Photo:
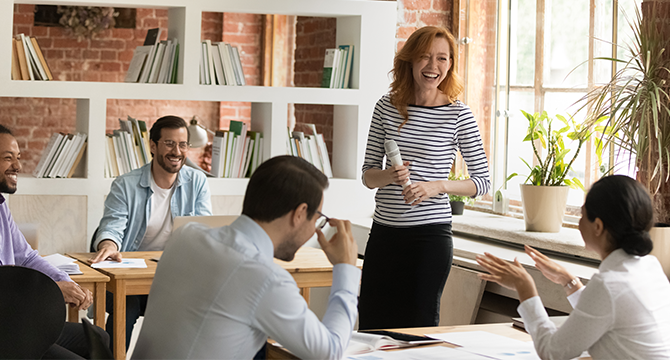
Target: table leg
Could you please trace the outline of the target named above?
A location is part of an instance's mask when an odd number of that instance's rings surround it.
[[[72,307],[68,304],[66,304],[67,308],[68,318],[68,322],[78,323],[79,321],[78,317],[79,313],[79,311],[75,308]]]
[[[95,283],[94,290],[94,323],[95,325],[104,329],[105,327],[106,300],[106,283],[101,282]]]
[[[126,343],[126,297],[125,280],[116,280],[116,284],[114,287],[114,312],[113,316],[114,322],[114,342],[113,346],[115,359],[120,360],[125,360],[126,356],[125,341]]]
[[[310,301],[310,288],[300,288],[300,293],[303,297],[308,305],[309,305]]]

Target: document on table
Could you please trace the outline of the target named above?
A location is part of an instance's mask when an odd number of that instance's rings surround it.
[[[91,267],[96,268],[147,268],[147,265],[144,259],[140,258],[123,258],[121,262],[113,261],[104,261],[97,263],[91,264]]]
[[[472,331],[470,332],[460,332],[437,334],[430,334],[431,337],[441,339],[452,344],[460,346],[459,350],[481,355],[496,359],[540,360],[532,342],[526,342],[483,331]]]
[[[58,253],[42,257],[52,265],[65,272],[69,275],[76,275],[83,274],[78,266],[75,262],[76,260]]]
[[[490,358],[460,350],[459,348],[451,348],[443,346],[433,346],[429,347],[424,347],[393,351],[376,351],[364,354],[350,356],[345,358],[345,360],[434,360],[441,360],[445,359],[454,360],[491,360]]]

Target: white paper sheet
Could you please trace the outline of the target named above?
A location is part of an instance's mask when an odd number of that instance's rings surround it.
[[[526,342],[495,334],[483,331],[474,331],[470,332],[460,332],[437,334],[432,334],[429,336],[444,340],[452,344],[462,346],[459,350],[481,355],[496,359],[539,360],[532,342]]]
[[[147,265],[144,259],[138,258],[123,258],[121,262],[113,261],[104,261],[97,263],[92,264],[91,267],[96,268],[147,268]]]

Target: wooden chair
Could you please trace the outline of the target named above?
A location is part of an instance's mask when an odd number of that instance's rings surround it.
[[[61,291],[57,284],[45,274],[33,269],[17,266],[0,266],[0,358],[7,359],[40,359],[49,347],[55,343],[62,331],[65,322],[66,310],[64,299]]]

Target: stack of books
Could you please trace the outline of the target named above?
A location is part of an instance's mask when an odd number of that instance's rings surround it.
[[[106,177],[115,177],[126,173],[141,167],[150,162],[152,158],[150,150],[149,136],[145,121],[135,119],[129,116],[127,120],[119,119],[120,129],[106,135],[105,160],[106,161],[104,171]]]
[[[249,131],[247,126],[244,122],[230,120],[230,130],[226,131],[220,130],[216,131],[212,144],[212,161],[211,172],[214,177],[239,178],[250,177],[258,166],[263,162],[263,136],[261,132]]]
[[[177,77],[177,70],[179,54],[179,44],[177,39],[163,41],[159,41],[161,32],[160,28],[149,29],[143,45],[136,48],[124,81],[136,83],[176,83]]]
[[[306,124],[312,132],[312,135],[306,135],[302,132],[298,131],[288,131],[287,146],[287,155],[299,156],[308,161],[325,174],[328,178],[332,178],[333,176],[332,170],[326,145],[324,139],[323,134],[318,134],[314,124]]]
[[[53,77],[45,58],[37,41],[34,37],[27,36],[22,33],[17,35],[12,41],[12,56],[11,71],[12,80],[53,80]]]
[[[246,85],[246,83],[240,58],[239,48],[224,42],[218,42],[213,44],[209,39],[202,42],[202,48],[200,60],[200,84],[209,85],[222,85],[241,86]]]
[[[33,172],[33,176],[40,178],[71,178],[82,158],[86,147],[87,134],[81,133],[74,134],[54,133],[50,139],[36,167]]]
[[[328,88],[349,88],[351,70],[353,61],[354,45],[339,45],[338,48],[326,49],[325,54],[322,81],[321,87]]]

